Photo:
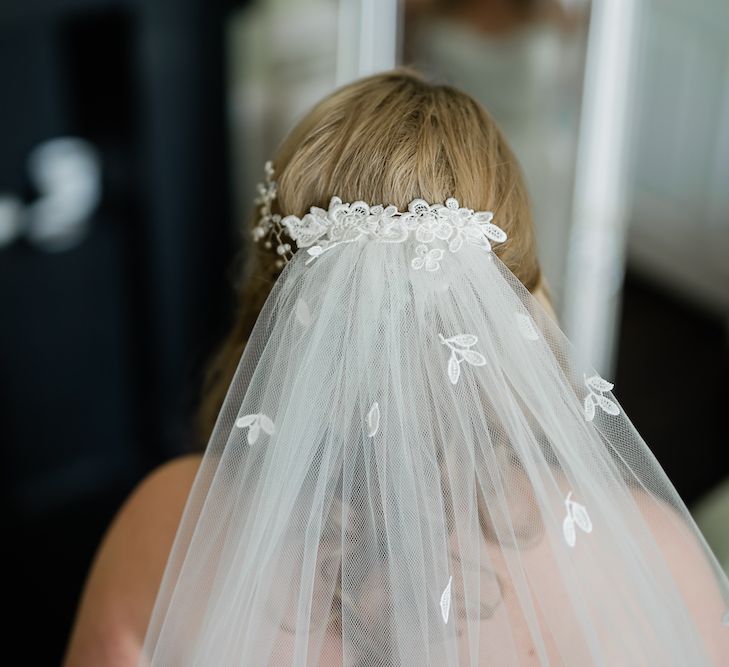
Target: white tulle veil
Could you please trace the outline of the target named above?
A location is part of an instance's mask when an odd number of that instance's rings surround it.
[[[575,366],[569,342],[549,315],[490,248],[509,241],[488,214],[471,211],[453,200],[434,207],[418,199],[407,212],[334,199],[328,210],[314,209],[307,217],[274,220],[301,248],[293,254],[283,241],[279,253],[288,260],[254,328],[226,396],[185,508],[148,627],[140,665],[263,666],[632,665],[691,666],[719,664],[729,644],[729,582],[679,496],[612,393],[613,386],[590,368]],[[666,388],[666,410],[676,401],[676,388]]]

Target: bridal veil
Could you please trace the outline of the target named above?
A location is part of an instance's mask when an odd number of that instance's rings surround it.
[[[313,207],[302,217],[267,214],[259,238],[275,227],[281,256],[288,259],[256,323],[223,402],[180,522],[149,625],[140,666],[302,666],[621,665],[699,666],[729,664],[729,582],[677,492],[618,402],[619,389],[592,368],[580,366],[563,331],[500,258],[498,249],[510,242],[497,217],[454,198],[433,202],[420,197],[401,210],[385,202],[345,201],[334,195],[326,209]],[[680,409],[680,388],[666,387],[665,410]]]

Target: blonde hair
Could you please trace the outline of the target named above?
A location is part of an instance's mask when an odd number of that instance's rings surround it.
[[[401,69],[364,78],[339,88],[316,105],[288,135],[273,158],[279,189],[273,212],[302,216],[312,206],[326,207],[334,194],[346,201],[362,200],[372,204],[392,204],[403,210],[412,199],[419,198],[438,204],[453,196],[470,209],[494,211],[494,221],[508,234],[508,241],[495,247],[500,258],[531,292],[540,286],[541,274],[536,254],[534,229],[525,185],[519,164],[491,115],[469,95],[452,87],[430,83],[411,70]],[[240,305],[234,327],[207,369],[197,420],[199,443],[207,442],[251,328],[279,272],[276,251],[256,245],[240,284]]]

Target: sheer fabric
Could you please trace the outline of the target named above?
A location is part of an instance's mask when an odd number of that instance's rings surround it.
[[[428,265],[416,239],[381,244],[362,237],[314,257],[297,251],[273,288],[240,361],[189,496],[149,624],[140,665],[272,665],[371,666],[408,665],[694,665],[729,664],[729,582],[668,478],[622,409],[609,383],[591,368],[575,367],[569,342],[539,304],[495,254],[470,243]],[[666,388],[666,410],[678,401],[677,388]]]

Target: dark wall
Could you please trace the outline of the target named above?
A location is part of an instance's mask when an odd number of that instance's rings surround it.
[[[624,284],[621,322],[619,330],[616,387],[621,404],[683,498],[689,506],[725,479],[729,465],[729,426],[723,417],[729,397],[729,349],[727,345],[726,324],[718,314],[705,311],[662,288],[635,270],[629,270]]]
[[[49,252],[23,233],[0,247],[0,440],[4,460],[2,486],[11,519],[8,537],[13,579],[8,607],[16,611],[17,632],[38,635],[38,609],[44,609],[44,642],[25,643],[24,664],[56,664],[60,659],[89,560],[109,520],[133,485],[152,467],[192,446],[190,416],[196,399],[202,365],[228,324],[232,296],[226,277],[235,242],[230,210],[223,34],[226,3],[198,0],[120,2],[27,0],[0,4],[0,80],[4,82],[0,114],[0,193],[12,193],[28,207],[43,196],[25,168],[29,152],[40,143],[61,135],[83,138],[99,152],[103,193],[81,240],[62,250]]]

